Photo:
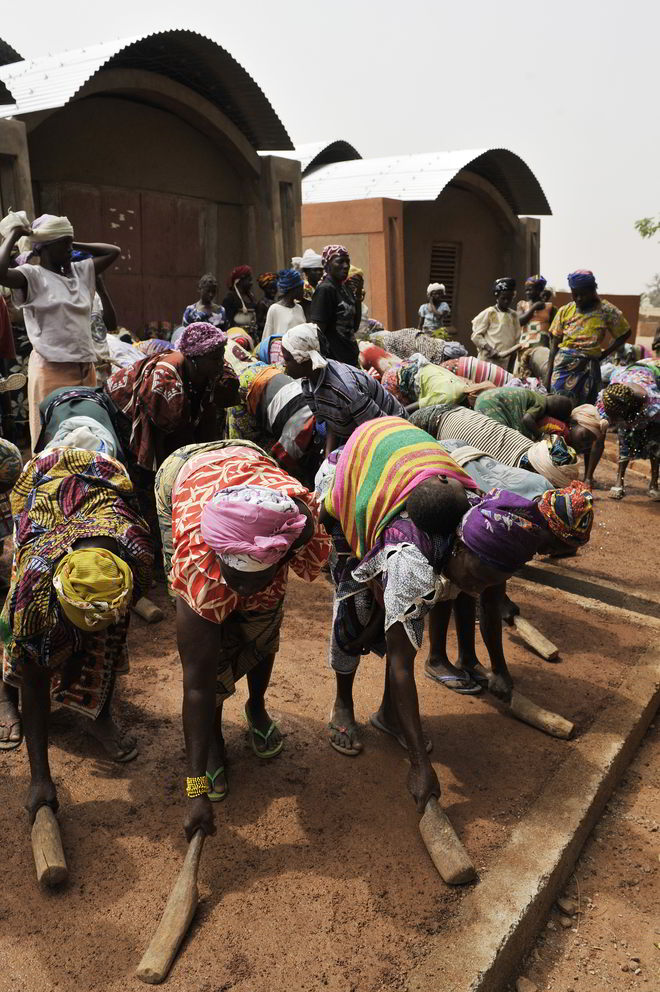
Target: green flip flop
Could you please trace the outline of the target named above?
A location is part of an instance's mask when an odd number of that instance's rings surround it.
[[[267,745],[271,735],[277,727],[277,723],[272,720],[266,733],[264,733],[254,726],[248,715],[246,707],[245,716],[249,730],[252,749],[255,755],[262,759],[269,759],[278,755],[282,750],[284,746],[284,740],[282,739],[273,747],[269,749],[259,750],[256,745],[255,736],[261,739],[265,745]]]
[[[217,791],[215,788],[215,782],[218,776],[225,772],[225,766],[220,766],[213,774],[207,771],[206,776],[210,785],[210,789],[206,797],[212,802],[219,802],[225,799],[229,791],[227,783],[223,791]]]

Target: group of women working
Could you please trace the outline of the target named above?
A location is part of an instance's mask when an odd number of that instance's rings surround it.
[[[501,626],[506,580],[536,553],[572,553],[588,541],[593,520],[591,493],[577,478],[577,447],[596,441],[592,412],[549,396],[542,401],[488,389],[488,413],[470,407],[470,390],[456,391],[455,372],[418,359],[395,381],[400,397],[358,366],[358,309],[345,284],[351,266],[346,249],[333,244],[322,252],[324,275],[310,300],[312,321],[288,327],[281,339],[282,369],[247,354],[214,320],[190,320],[173,350],[150,356],[110,377],[102,390],[85,381],[59,382],[41,399],[34,457],[11,484],[15,548],[11,587],[2,614],[3,640],[2,747],[16,747],[25,732],[31,769],[29,812],[58,802],[48,760],[48,716],[51,698],[91,717],[89,726],[114,760],[127,761],[137,756],[137,742],[114,725],[110,707],[116,676],[125,670],[129,608],[148,587],[156,519],[165,574],[176,605],[177,642],[183,669],[183,725],[187,757],[185,831],[214,831],[212,803],[225,799],[229,789],[222,725],[223,704],[243,675],[248,682],[247,727],[255,757],[267,761],[282,752],[283,738],[267,709],[266,694],[279,644],[288,569],[313,582],[329,561],[336,592],[328,648],[337,683],[329,743],[342,754],[355,756],[363,750],[353,708],[352,688],[360,657],[372,650],[386,657],[383,700],[371,722],[409,750],[408,787],[420,810],[440,789],[423,736],[414,679],[414,662],[429,615],[430,652],[425,671],[442,686],[461,693],[489,690],[505,700],[513,689],[502,647]],[[69,273],[72,232],[52,228],[59,237],[38,246],[60,283],[59,321],[67,321],[92,293],[91,269]],[[7,252],[0,254],[0,272],[39,320],[38,282],[9,265]],[[474,646],[476,599],[492,670],[479,665]],[[446,632],[453,609],[459,634],[458,665],[447,659]],[[232,292],[247,307],[246,274],[234,271]],[[632,387],[618,381],[614,395],[624,407]],[[108,258],[108,246],[87,246],[93,258]],[[16,688],[21,687],[22,713],[17,710]],[[490,436],[497,436],[497,451],[488,450]],[[195,306],[195,318],[210,315]]]

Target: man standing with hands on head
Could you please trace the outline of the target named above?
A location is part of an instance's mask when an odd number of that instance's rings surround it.
[[[85,244],[74,242],[73,228],[68,218],[45,214],[35,220],[30,228],[25,213],[9,214],[2,224],[7,233],[0,250],[0,284],[11,288],[14,305],[23,310],[26,330],[32,347],[28,367],[28,396],[31,442],[34,448],[40,432],[39,404],[55,389],[62,386],[96,386],[96,353],[91,331],[91,316],[97,276],[116,261],[121,248],[106,244]],[[40,265],[23,264],[10,269],[11,256],[15,245],[24,237],[30,245],[29,257],[39,255]],[[73,249],[92,256],[72,262]]]

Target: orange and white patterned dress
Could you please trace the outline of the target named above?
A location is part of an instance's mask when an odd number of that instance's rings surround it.
[[[319,575],[330,554],[331,540],[318,520],[320,507],[318,497],[285,472],[256,445],[232,441],[220,441],[199,445],[190,445],[179,449],[163,463],[156,482],[161,531],[166,532],[171,509],[172,552],[170,580],[172,592],[180,596],[200,617],[221,624],[233,611],[252,612],[271,610],[281,602],[286,590],[289,564],[301,578],[311,582]],[[301,500],[312,513],[315,527],[312,538],[277,573],[271,585],[254,596],[243,598],[231,590],[222,577],[218,555],[202,538],[200,528],[202,508],[220,488],[238,485],[254,485],[270,488]],[[167,549],[164,541],[166,565],[168,571]]]

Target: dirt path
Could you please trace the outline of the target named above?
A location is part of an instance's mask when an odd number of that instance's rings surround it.
[[[202,903],[189,939],[167,983],[171,992],[319,992],[370,992],[401,987],[411,966],[424,954],[426,938],[439,931],[463,895],[440,882],[418,836],[416,811],[405,790],[406,760],[399,746],[366,725],[363,756],[348,760],[327,745],[327,723],[335,683],[326,663],[331,590],[325,579],[310,587],[293,578],[269,702],[287,736],[285,753],[272,763],[257,761],[247,746],[242,715],[244,686],[226,707],[231,794],[216,810],[217,836],[206,843],[200,874]],[[28,777],[26,748],[0,756],[0,799],[4,820],[5,873],[0,900],[0,992],[133,992],[144,987],[132,977],[181,863],[185,845],[181,827],[185,768],[180,719],[181,680],[171,612],[154,628],[135,621],[130,634],[131,672],[122,682],[118,710],[140,739],[140,757],[128,767],[110,766],[66,710],[53,715],[51,761],[61,803],[60,818],[71,878],[63,892],[40,892],[36,886],[23,804]],[[482,702],[453,694],[420,675],[418,684],[424,724],[434,743],[434,763],[444,790],[443,803],[481,873],[573,744],[553,740],[498,714]],[[577,722],[582,734],[633,667],[650,634],[616,618],[588,615],[555,590],[516,591],[523,613],[562,648],[562,663],[550,666],[531,655],[514,635],[506,634],[506,650],[516,682],[525,693]],[[597,494],[598,519],[590,549],[570,566],[651,591],[656,583],[646,555],[628,553],[640,534],[657,534],[660,505],[647,503],[640,482],[631,479],[630,496],[620,505]],[[372,656],[363,663],[356,682],[357,716],[363,724],[380,703],[383,665]],[[603,481],[613,480],[613,469],[604,466]],[[644,925],[631,914],[631,931]]]

